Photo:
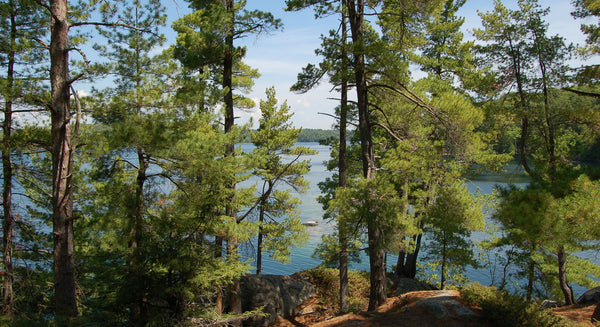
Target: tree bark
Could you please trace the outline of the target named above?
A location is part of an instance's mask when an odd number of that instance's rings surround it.
[[[338,187],[345,188],[347,184],[347,135],[348,93],[348,82],[346,77],[347,67],[347,53],[346,49],[347,35],[347,29],[346,8],[342,3],[342,52],[341,56],[342,64],[341,75],[342,73],[341,92],[340,117],[339,134],[340,138],[339,143],[338,174],[339,174]],[[339,293],[340,299],[340,313],[347,313],[349,310],[349,303],[348,298],[349,294],[348,277],[348,254],[347,247],[348,240],[345,221],[341,216],[338,220],[338,232],[340,248],[339,259],[339,275],[340,289]]]
[[[409,278],[414,279],[416,275],[416,265],[421,243],[422,238],[422,234],[412,236],[415,241],[415,251],[411,252],[400,251],[397,262],[395,274],[397,278]]]
[[[137,326],[141,326],[145,325],[148,319],[148,310],[145,304],[145,296],[146,290],[142,282],[144,279],[144,259],[142,254],[144,222],[144,213],[145,209],[144,200],[144,189],[147,178],[147,170],[149,165],[147,156],[143,147],[138,145],[137,150],[138,167],[135,183],[135,197],[132,202],[129,215],[130,221],[130,237],[129,246],[131,253],[131,257],[129,263],[129,267],[132,285],[130,285],[133,295],[133,301],[130,308],[130,322]],[[135,84],[135,98],[136,96],[135,113],[139,119],[143,114],[143,105],[140,90],[142,86],[142,69],[140,53],[141,49],[136,44],[135,53],[135,74],[134,78]],[[138,9],[136,6],[135,11],[135,15],[136,27],[139,19],[138,14]],[[136,36],[141,38],[141,35]]]
[[[367,83],[365,53],[363,41],[364,33],[364,0],[347,0],[348,16],[350,22],[354,51],[354,67],[357,97],[357,104],[359,116],[359,127],[361,146],[361,156],[363,167],[363,174],[365,178],[369,180],[375,178],[375,169],[374,150],[371,133]],[[370,280],[371,284],[370,288],[369,305],[368,310],[373,310],[385,302],[387,298],[384,252],[382,247],[383,235],[380,228],[379,219],[375,214],[370,214],[370,217],[365,217],[367,221],[370,268]]]
[[[13,238],[14,218],[12,210],[12,186],[13,172],[11,158],[12,147],[11,143],[12,121],[12,112],[14,92],[14,76],[15,54],[17,31],[15,17],[15,6],[12,0],[9,0],[10,20],[10,48],[8,56],[6,81],[7,83],[4,95],[5,100],[3,130],[2,155],[3,177],[3,267],[4,271],[2,289],[3,300],[2,313],[9,318],[13,315],[14,299],[13,285],[14,281],[13,254]]]
[[[56,315],[57,323],[61,325],[68,323],[68,318],[77,316],[78,312],[75,291],[75,278],[72,182],[72,152],[69,103],[69,89],[70,85],[68,67],[68,33],[69,27],[67,17],[67,0],[50,0],[50,8],[52,17],[50,50],[51,111],[52,158],[53,186],[52,195],[54,250],[54,279]]]
[[[528,123],[529,105],[526,96],[524,87],[523,78],[521,71],[521,59],[517,53],[512,41],[509,44],[514,75],[517,86],[517,91],[520,99],[520,103],[523,113],[521,129],[521,136],[519,152],[520,152],[520,159],[522,166],[528,175],[533,176],[533,171],[527,161],[526,143],[528,134],[528,129],[529,121]]]
[[[131,257],[129,261],[129,269],[131,286],[129,285],[133,294],[133,301],[130,307],[130,323],[136,326],[142,326],[146,324],[147,318],[147,309],[144,303],[145,289],[142,285],[143,275],[143,260],[141,249],[143,240],[144,208],[144,186],[147,179],[146,171],[148,166],[143,149],[139,146],[137,150],[138,160],[138,168],[135,186],[135,193],[130,215],[130,235],[129,248],[131,252]],[[138,115],[141,115],[140,108],[138,108]]]
[[[445,235],[444,236],[444,240],[442,252],[441,274],[440,279],[440,289],[443,290],[445,289],[446,280],[447,260],[447,256],[448,248],[447,241]]]
[[[529,261],[527,276],[528,278],[528,283],[526,291],[526,299],[527,301],[531,301],[533,294],[534,279],[535,267],[535,263],[531,258]]]
[[[259,231],[257,243],[257,250],[256,269],[256,273],[257,275],[261,275],[262,269],[262,262],[263,240],[263,228],[262,224],[264,221],[264,201],[261,201],[260,207],[259,220],[260,225],[259,227]]]
[[[226,0],[227,11],[230,16],[225,36],[226,47],[223,65],[223,88],[226,92],[224,97],[225,109],[225,120],[224,129],[225,133],[230,133],[234,125],[233,79],[233,67],[234,61],[233,50],[234,52],[233,43],[234,35],[235,15],[234,0]],[[233,314],[241,314],[242,312],[240,281],[238,277],[230,287],[230,312]],[[228,256],[234,255],[237,261],[238,241],[235,239],[228,239]],[[225,156],[230,156],[234,155],[234,144],[232,143],[227,145]],[[232,208],[228,206],[226,214],[234,218],[236,217],[236,211]],[[241,326],[242,321],[234,321],[231,326]],[[234,183],[230,188],[235,189],[236,185]]]
[[[564,246],[560,246],[557,253],[558,265],[558,272],[559,284],[564,296],[565,300],[565,305],[571,305],[575,303],[573,292],[571,288],[568,284],[566,272],[566,254],[564,250]]]

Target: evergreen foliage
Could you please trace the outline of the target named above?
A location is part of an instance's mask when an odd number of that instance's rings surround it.
[[[577,49],[548,32],[547,9],[535,0],[519,0],[513,10],[496,0],[492,11],[480,14],[483,27],[474,31],[476,41],[465,41],[460,10],[466,0],[404,1],[286,0],[287,11],[313,7],[318,18],[334,14],[341,18],[316,51],[322,62],[305,66],[291,90],[303,93],[326,80],[341,97],[333,130],[302,129],[292,126],[292,108],[269,87],[259,105],[261,113],[256,131],[235,123],[234,109],[251,109],[256,103],[247,97],[259,72],[246,64],[240,39],[281,29],[281,21],[268,12],[247,9],[245,0],[189,1],[191,11],[173,23],[177,43],[165,49],[166,10],[159,0],[90,2],[7,0],[0,4],[0,86],[3,105],[2,166],[3,193],[2,310],[1,325],[120,325],[143,326],[218,324],[240,325],[245,318],[262,312],[242,312],[239,279],[253,269],[253,260],[241,260],[240,246],[257,247],[256,268],[261,273],[263,253],[286,264],[293,248],[304,245],[309,237],[300,219],[298,193],[306,191],[310,164],[303,156],[315,153],[298,142],[319,142],[330,147],[332,159],[326,164],[333,175],[319,185],[326,218],[337,223],[313,254],[327,266],[341,269],[314,268],[305,274],[326,284],[343,312],[365,307],[368,292],[370,310],[387,298],[387,254],[398,254],[394,277],[424,275],[426,266],[443,287],[463,284],[465,267],[491,264],[478,259],[471,233],[493,228],[483,218],[490,198],[467,190],[469,179],[483,172],[500,172],[510,159],[517,159],[531,182],[499,189],[490,217],[497,226],[494,237],[480,246],[485,255],[495,251],[502,260],[493,281],[500,290],[466,285],[462,295],[504,324],[530,326],[561,323],[509,291],[514,283],[524,287],[526,301],[540,296],[574,302],[573,283],[589,289],[598,285],[600,266],[578,254],[597,249],[600,238],[600,174],[597,168],[599,139],[598,64],[575,70],[567,65],[572,55],[597,56],[599,1],[575,0],[573,16],[586,20],[582,28],[588,42]],[[368,283],[366,274],[348,272],[348,261],[358,261],[362,253],[369,255]],[[73,85],[82,78],[98,82],[88,97],[79,96]],[[21,111],[42,112],[46,120],[24,123],[15,119]],[[239,143],[253,142],[252,150],[244,152]],[[415,66],[426,75],[419,79],[412,75]],[[74,62],[72,54],[80,54],[83,62]],[[96,51],[90,62],[85,51]]]
[[[293,247],[301,246],[306,243],[308,236],[302,223],[297,209],[298,199],[292,196],[292,191],[299,192],[304,192],[308,185],[303,176],[309,172],[309,161],[299,159],[304,155],[314,154],[314,151],[302,146],[295,146],[300,130],[292,127],[290,120],[293,114],[285,101],[279,107],[274,88],[266,89],[266,99],[260,101],[261,116],[258,130],[251,134],[252,142],[256,147],[249,156],[255,161],[253,175],[259,178],[262,182],[259,188],[259,199],[257,203],[259,231],[257,249],[257,274],[261,273],[262,251],[270,252],[274,259],[285,263],[289,261],[290,252]]]

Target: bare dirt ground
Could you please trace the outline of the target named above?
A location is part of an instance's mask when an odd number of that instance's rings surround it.
[[[591,318],[593,313],[596,306],[595,304],[586,306],[580,305],[575,305],[565,306],[557,308],[552,309],[551,312],[553,314],[563,316],[571,320],[576,322],[582,326],[594,326],[591,322]]]

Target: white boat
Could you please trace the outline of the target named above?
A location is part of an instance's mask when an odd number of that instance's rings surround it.
[[[308,226],[317,226],[318,224],[319,223],[315,220],[309,220],[305,222],[303,222],[303,225]]]

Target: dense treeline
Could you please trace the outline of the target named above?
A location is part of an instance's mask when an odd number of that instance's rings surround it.
[[[298,136],[298,142],[318,142],[325,141],[331,139],[339,139],[339,134],[336,130],[331,130],[311,129],[303,128]]]
[[[512,283],[522,283],[525,298],[548,297],[572,304],[574,296],[571,285],[596,286],[600,267],[576,253],[597,248],[600,240],[600,173],[596,167],[600,125],[599,66],[569,67],[569,58],[598,56],[600,1],[573,0],[573,16],[593,23],[581,25],[588,42],[578,48],[548,32],[547,9],[535,0],[519,0],[513,9],[496,0],[492,11],[479,13],[483,27],[473,31],[476,41],[465,41],[458,12],[467,0],[433,0],[416,2],[344,0],[289,0],[281,3],[290,11],[314,8],[317,17],[336,15],[340,19],[316,51],[323,61],[305,66],[291,90],[305,92],[324,80],[339,94],[336,131],[293,128],[291,107],[268,88],[258,106],[262,114],[257,127],[235,123],[234,108],[249,110],[258,105],[247,96],[260,72],[244,63],[245,50],[239,40],[281,29],[281,21],[268,12],[247,9],[245,0],[188,1],[189,13],[166,27],[165,5],[158,0],[128,1],[7,0],[0,4],[0,51],[3,110],[2,157],[2,323],[63,325],[239,325],[254,312],[242,312],[240,278],[253,264],[240,259],[240,247],[254,249],[258,274],[265,254],[286,263],[293,247],[304,245],[308,237],[299,218],[297,193],[306,190],[309,164],[303,157],[313,152],[295,142],[324,141],[332,146],[331,178],[320,184],[326,218],[337,222],[334,234],[326,236],[318,251],[325,263],[340,269],[340,311],[348,311],[348,263],[361,248],[368,252],[370,271],[370,310],[385,302],[387,295],[387,253],[397,254],[394,278],[427,276],[441,287],[463,284],[465,267],[487,265],[494,273],[494,286],[504,290]],[[531,181],[525,188],[508,187],[486,196],[470,194],[465,185],[473,174],[499,171],[515,157]],[[498,227],[494,238],[475,246],[470,234],[486,229],[485,211]],[[83,97],[76,85],[100,80],[108,83]],[[499,256],[487,263],[477,256],[476,246]],[[236,144],[252,141],[253,151],[243,152]],[[176,40],[166,40],[163,34],[170,27],[177,33]],[[412,67],[422,70],[424,78],[413,78]],[[91,62],[85,51],[95,51],[99,58]]]
[[[299,133],[297,138],[297,142],[324,142],[331,139],[335,139],[339,138],[339,133],[335,130],[312,129],[306,128],[302,128]],[[244,133],[244,137],[243,142],[251,142],[250,130]]]

